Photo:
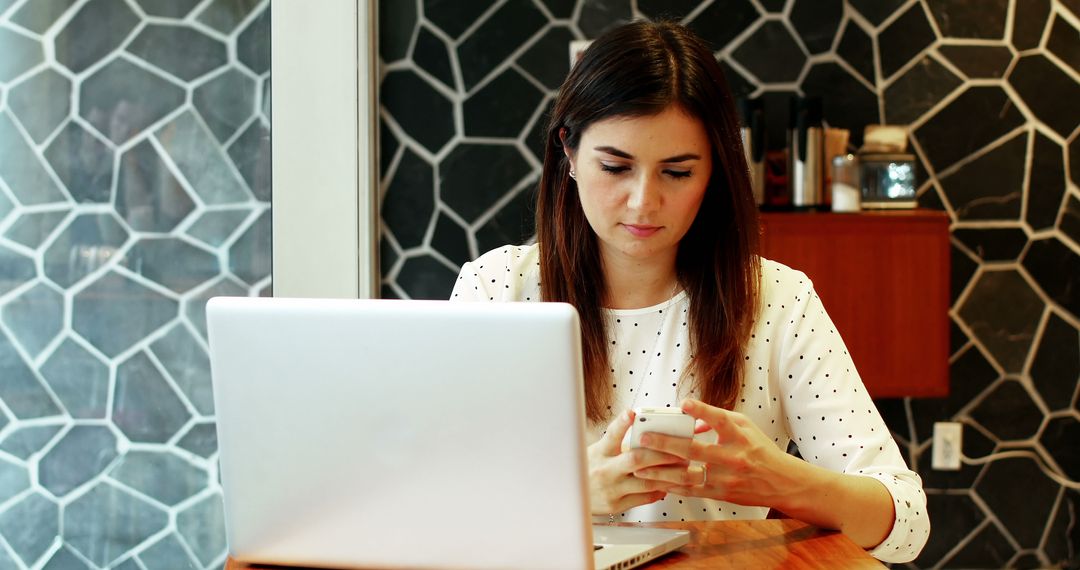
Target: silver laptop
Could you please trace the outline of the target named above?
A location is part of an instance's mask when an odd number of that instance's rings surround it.
[[[570,305],[541,303],[509,304],[218,297],[207,303],[207,315],[229,553],[238,561],[327,567],[450,568],[630,568],[688,543],[688,531],[591,525],[587,491],[582,380],[578,316]]]

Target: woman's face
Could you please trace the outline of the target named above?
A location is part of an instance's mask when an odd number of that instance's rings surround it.
[[[657,115],[636,117],[612,117],[592,124],[582,133],[577,150],[568,156],[575,171],[580,200],[587,219],[599,239],[602,254],[607,258],[613,255],[643,260],[659,256],[670,256],[673,261],[678,244],[690,227],[699,209],[712,171],[711,146],[703,123],[672,105]]]

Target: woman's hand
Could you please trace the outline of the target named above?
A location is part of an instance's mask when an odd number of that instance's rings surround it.
[[[633,473],[663,466],[674,469],[686,470],[687,463],[680,457],[659,451],[641,448],[622,451],[621,445],[627,431],[633,422],[634,412],[628,411],[615,418],[608,427],[603,437],[587,448],[591,510],[593,514],[609,514],[620,513],[634,507],[655,502],[664,498],[668,489],[679,484],[660,480],[651,480],[635,477]]]
[[[652,433],[643,437],[642,445],[654,451],[680,457],[685,461],[700,461],[704,466],[687,469],[664,466],[648,467],[635,471],[635,477],[663,481],[675,484],[667,490],[678,495],[710,498],[738,504],[781,508],[793,487],[790,478],[801,470],[794,462],[802,463],[781,450],[744,415],[708,405],[693,399],[683,401],[681,407],[686,413],[698,419],[697,433],[711,430],[717,433],[717,443],[713,444]]]

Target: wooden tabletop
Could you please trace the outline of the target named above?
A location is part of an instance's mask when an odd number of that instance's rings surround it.
[[[844,535],[836,531],[827,531],[793,519],[771,519],[765,520],[671,523],[655,523],[627,526],[645,526],[691,530],[691,539],[688,545],[648,565],[648,570],[671,569],[683,570],[725,568],[842,569],[880,569],[885,567]]]
[[[771,519],[767,520],[670,523],[654,523],[623,526],[642,526],[691,530],[691,539],[688,545],[645,566],[647,570],[673,569],[686,570],[711,568],[860,569],[880,569],[885,567],[841,533],[823,530],[792,519]],[[281,567],[239,563],[229,559],[224,570],[255,570]]]

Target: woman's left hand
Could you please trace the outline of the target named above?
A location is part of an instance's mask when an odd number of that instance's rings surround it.
[[[697,400],[687,399],[681,405],[683,411],[699,420],[696,432],[716,431],[718,442],[714,444],[651,433],[644,436],[640,445],[689,460],[702,463],[701,467],[680,468],[676,467],[656,467],[643,469],[633,473],[636,477],[677,483],[681,486],[670,489],[670,493],[686,496],[710,498],[738,504],[781,508],[793,488],[792,479],[805,464],[781,450],[748,418],[742,414],[711,406]]]

